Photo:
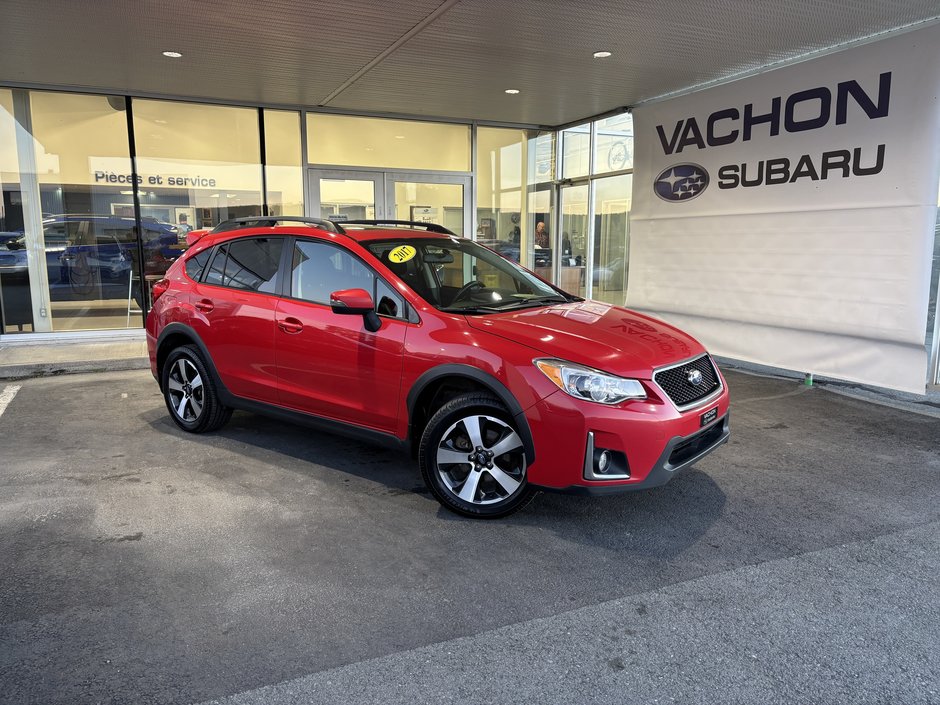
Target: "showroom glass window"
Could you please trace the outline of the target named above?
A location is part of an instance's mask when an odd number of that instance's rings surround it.
[[[508,258],[529,267],[536,266],[535,245],[535,233],[538,221],[551,225],[552,210],[551,190],[554,166],[554,134],[521,129],[478,127],[476,140],[477,152],[476,166],[477,184],[477,240]],[[547,252],[539,251],[538,264],[543,265],[548,262]]]
[[[594,155],[592,173],[597,174],[620,171],[633,168],[633,119],[631,113],[625,113],[596,121],[594,125],[595,134],[593,151]]]
[[[383,169],[407,169],[464,172],[470,171],[470,152],[471,134],[469,125],[312,113],[307,113],[308,161],[312,164],[340,166],[373,167]]]
[[[133,103],[134,125],[142,217],[172,223],[178,228],[182,245],[183,236],[191,229],[211,227],[231,218],[261,215],[263,202],[258,112],[254,109],[178,102],[135,99]]]
[[[542,231],[547,232],[550,239],[555,217],[554,181],[556,177],[556,133],[528,131],[526,143],[526,161],[527,167],[525,175],[526,191],[526,216],[522,230],[525,258],[524,265],[531,269],[542,267],[540,275],[551,281],[551,259],[541,246],[537,249],[536,233],[539,229],[539,223],[543,223]],[[547,263],[549,268],[545,269]]]
[[[13,113],[19,134],[17,154],[21,177],[19,203],[11,204],[10,215],[24,231],[15,255],[26,251],[31,319],[25,323],[21,319],[4,321],[6,333],[14,323],[17,330],[53,331],[136,328],[142,326],[142,297],[137,228],[132,209],[126,212],[123,204],[131,201],[132,180],[124,98],[34,91],[14,91]],[[152,237],[154,247],[176,244],[175,230],[154,225],[143,238]],[[25,306],[16,307],[25,315]]]
[[[301,134],[300,113],[292,111],[264,110],[265,165],[268,212],[272,215],[291,215],[304,216],[304,209]]]
[[[632,199],[633,131],[632,115],[625,113],[561,131],[559,137],[561,144],[561,176],[567,182],[558,187],[559,215],[559,233],[551,239],[554,248],[562,254],[555,259],[554,280],[565,290],[612,304],[623,305],[626,298],[629,246],[629,215]]]
[[[599,179],[594,182],[594,201],[593,206],[595,230],[593,240],[594,255],[592,261],[592,298],[616,305],[625,305],[627,266],[629,248],[629,216],[632,199],[632,174],[622,174]]]
[[[0,333],[31,332],[33,327],[30,283],[24,234],[25,229],[22,202],[23,196],[20,184],[19,158],[16,141],[16,125],[14,117],[13,92],[7,89],[0,89],[0,186],[2,198],[0,202]]]
[[[524,177],[526,166],[527,132],[523,130],[480,127],[477,131],[477,187],[476,238],[478,242],[497,251],[511,260],[519,262],[529,238],[523,231],[526,222]]]

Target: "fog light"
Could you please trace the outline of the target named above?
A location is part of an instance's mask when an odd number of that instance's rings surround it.
[[[627,458],[624,452],[595,446],[594,432],[588,432],[587,445],[584,461],[584,479],[598,481],[605,480],[623,480],[631,478]]]

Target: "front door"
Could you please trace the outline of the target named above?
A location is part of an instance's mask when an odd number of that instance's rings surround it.
[[[410,324],[403,319],[404,301],[377,308],[383,326],[375,333],[366,331],[363,316],[334,314],[329,305],[330,292],[358,287],[371,293],[374,300],[397,296],[376,274],[357,257],[344,248],[316,239],[298,238],[294,245],[290,268],[289,295],[278,302],[276,316],[276,354],[280,403],[295,410],[387,432],[394,432],[397,426],[405,334]]]
[[[442,225],[460,236],[470,237],[470,176],[438,174],[423,172],[386,172],[386,201],[391,219],[435,223]]]
[[[308,215],[312,217],[339,220],[398,220],[437,223],[460,235],[470,237],[470,220],[471,184],[469,175],[449,173],[312,168],[308,170]]]
[[[370,220],[387,218],[385,203],[385,173],[379,172],[312,168],[308,174],[308,210],[311,217],[335,220]]]

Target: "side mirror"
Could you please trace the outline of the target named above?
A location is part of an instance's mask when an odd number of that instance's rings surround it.
[[[374,310],[374,303],[370,294],[362,289],[347,289],[333,292],[330,296],[330,305],[333,313],[341,315],[363,315],[365,328],[371,332],[377,332],[381,327],[381,321]]]
[[[349,289],[332,292],[330,296],[330,305],[333,312],[342,315],[364,315],[374,309],[374,303],[370,294],[362,289]]]

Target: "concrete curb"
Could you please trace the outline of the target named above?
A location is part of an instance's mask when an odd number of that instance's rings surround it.
[[[73,374],[149,369],[149,359],[145,357],[79,361],[44,362],[8,365],[0,365],[0,380],[12,380]]]

